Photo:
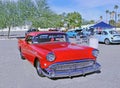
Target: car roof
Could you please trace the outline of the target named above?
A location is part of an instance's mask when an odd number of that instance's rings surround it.
[[[31,32],[27,35],[31,36],[35,36],[39,34],[52,34],[50,33],[57,34],[66,34],[63,32],[51,31],[41,31],[37,32]]]

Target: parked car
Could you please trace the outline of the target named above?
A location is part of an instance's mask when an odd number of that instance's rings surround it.
[[[32,32],[39,31],[38,29],[32,28],[33,29],[28,29],[25,33],[25,37],[28,33]]]
[[[84,35],[89,36],[90,36],[94,34],[94,28],[91,28],[87,29],[83,29],[82,31]]]
[[[20,53],[22,59],[25,59],[32,63],[33,65],[36,69],[39,76],[46,76],[50,78],[64,77],[68,77],[80,75],[84,75],[88,73],[92,73],[95,72],[100,71],[100,67],[101,67],[99,63],[97,63],[96,59],[98,55],[99,52],[100,51],[91,47],[83,46],[75,44],[69,42],[69,39],[67,34],[62,32],[57,32],[54,31],[50,32],[32,32],[26,35],[25,39],[19,39],[18,42],[18,46]]]
[[[76,38],[76,36],[82,36],[82,32],[81,34],[82,30],[80,29],[77,29],[73,30],[69,30],[65,33],[70,37]]]
[[[74,37],[74,39],[77,35],[77,32],[74,30],[70,30],[65,33],[69,36],[67,37]]]
[[[89,37],[90,36],[86,35],[81,31],[82,32],[78,32],[76,36],[76,40],[81,42],[82,43],[88,43]]]
[[[55,28],[50,28],[49,31],[61,31],[59,29]]]
[[[99,40],[97,41],[102,42],[106,44],[107,45],[111,43],[120,43],[120,34],[116,31],[112,29],[104,29],[106,30],[95,31],[94,36]]]

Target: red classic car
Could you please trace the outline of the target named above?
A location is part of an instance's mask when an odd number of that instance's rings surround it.
[[[26,59],[34,65],[36,69],[39,76],[46,76],[50,78],[63,77],[68,77],[82,75],[89,73],[100,71],[100,64],[96,62],[96,59],[98,55],[99,51],[96,49],[89,47],[81,45],[74,44],[69,42],[69,39],[66,33],[60,32],[55,32],[51,31],[53,32],[32,32],[28,34],[27,35],[25,39],[19,39],[18,42],[18,46],[20,53],[22,59]]]

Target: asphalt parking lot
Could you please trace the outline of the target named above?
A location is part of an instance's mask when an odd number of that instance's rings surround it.
[[[120,88],[120,67],[119,69],[120,61],[120,52],[119,54],[120,48],[120,44],[118,45],[109,45],[99,44],[98,49],[101,51],[97,60],[101,65],[101,73],[97,74],[98,73],[88,75],[84,77],[84,76],[75,77],[71,79],[72,78],[66,78],[54,80],[48,79],[50,78],[44,77],[42,78],[38,76],[36,71],[34,67],[27,61],[25,60],[21,60],[20,57],[19,52],[17,48],[17,39],[12,39],[8,40],[0,40],[0,88]]]

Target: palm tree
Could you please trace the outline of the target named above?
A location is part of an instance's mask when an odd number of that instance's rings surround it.
[[[116,18],[117,16],[117,9],[120,7],[117,5],[115,5],[114,8],[116,11],[115,10],[116,14]]]
[[[115,23],[113,18],[114,16],[114,11],[110,12],[109,11],[110,17],[109,24],[114,25],[114,23]]]
[[[114,20],[115,12],[116,11],[112,11],[111,16],[112,16],[112,20]]]
[[[118,5],[115,5],[114,8],[116,10],[115,13],[115,27],[116,29],[117,17],[117,9],[119,8]]]
[[[109,12],[110,16],[110,20],[112,20],[112,12]]]
[[[118,20],[120,23],[120,14],[118,14]]]
[[[118,9],[119,8],[117,4],[116,6],[115,4],[114,9]]]
[[[109,10],[106,10],[106,23],[108,23],[108,16]]]
[[[103,16],[100,16],[100,21],[104,20],[103,19]]]

